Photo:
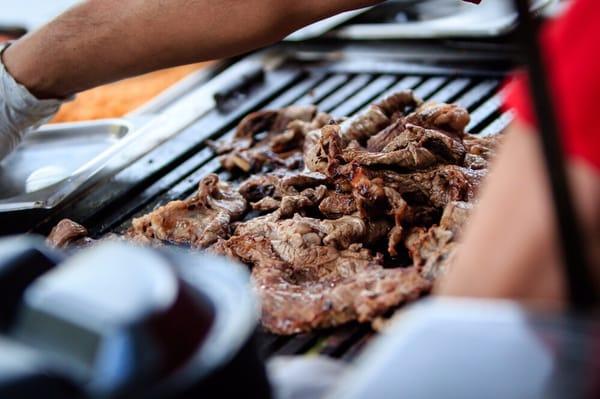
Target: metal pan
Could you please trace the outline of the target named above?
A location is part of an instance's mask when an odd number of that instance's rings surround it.
[[[114,147],[133,130],[132,122],[121,119],[109,119],[97,121],[47,125],[29,134],[15,152],[0,163],[0,212],[34,208],[49,208],[54,206],[59,198],[63,198],[84,183],[92,174],[92,167],[100,168],[110,159],[106,155],[109,150]]]
[[[508,33],[514,28],[517,18],[511,2],[501,1],[484,1],[477,5],[467,3],[457,0],[429,0],[407,6],[403,1],[389,2],[373,10],[373,22],[369,18],[370,14],[365,14],[364,19],[344,26],[332,32],[328,36],[342,39],[361,40],[406,39],[430,39],[464,37],[482,38],[493,37]],[[532,0],[531,7],[533,11],[540,12],[550,5],[555,4],[557,0]],[[388,17],[388,22],[381,22],[381,15]]]

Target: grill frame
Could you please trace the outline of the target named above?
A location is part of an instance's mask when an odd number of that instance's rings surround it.
[[[412,89],[423,99],[457,103],[469,109],[473,120],[470,128],[473,133],[486,135],[499,133],[514,117],[510,111],[502,111],[499,90],[508,68],[471,65],[462,68],[410,63],[390,58],[377,62],[356,57],[331,60],[332,53],[325,53],[322,57],[306,59],[289,53],[279,65],[266,71],[263,81],[250,87],[235,108],[224,113],[214,109],[187,128],[114,176],[100,181],[98,185],[50,213],[18,215],[11,221],[10,216],[0,216],[1,233],[14,233],[28,230],[45,234],[62,218],[69,217],[85,225],[93,237],[99,237],[111,232],[121,232],[127,228],[132,218],[144,214],[169,201],[185,198],[194,192],[200,179],[210,173],[218,173],[226,180],[231,177],[221,170],[218,160],[206,145],[208,139],[231,137],[235,126],[244,115],[262,108],[278,108],[293,104],[313,104],[337,117],[349,116],[388,94],[403,89]],[[318,353],[346,360],[352,360],[375,334],[368,326],[352,323],[343,327],[289,337],[282,337],[259,331],[259,350],[264,358],[276,354],[287,355],[305,353]]]

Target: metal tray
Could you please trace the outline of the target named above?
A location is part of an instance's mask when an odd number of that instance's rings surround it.
[[[367,7],[358,10],[348,11],[312,24],[301,29],[293,33],[284,39],[287,41],[302,41],[317,38],[321,36],[336,27],[371,9],[374,7]]]
[[[63,198],[87,179],[79,179],[75,185],[73,179],[77,176],[91,177],[94,168],[99,170],[110,158],[105,153],[133,130],[132,122],[122,119],[109,119],[99,121],[57,124],[44,126],[28,135],[16,151],[0,163],[0,212],[14,210],[32,208],[48,208],[54,206],[59,198]],[[55,181],[51,186],[38,190],[28,190],[28,178],[31,184],[31,175],[47,168],[59,169],[60,173],[54,173]],[[56,181],[58,175],[63,177]]]
[[[465,37],[479,38],[494,37],[510,32],[513,28],[517,17],[511,2],[494,0],[483,1],[478,6],[458,0],[442,0],[412,1],[389,1],[327,35],[334,38],[357,40],[408,39],[431,39]],[[531,0],[531,9],[535,12],[541,12],[549,6],[555,4],[557,0]]]

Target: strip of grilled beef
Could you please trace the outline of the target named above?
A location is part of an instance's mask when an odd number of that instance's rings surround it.
[[[305,136],[311,131],[320,128],[331,121],[331,117],[323,113],[318,113],[315,106],[292,106],[276,111],[259,111],[248,116],[239,124],[233,139],[211,144],[218,154],[222,154],[221,161],[224,168],[230,171],[255,172],[283,167],[290,169],[298,169],[302,167],[302,150]]]
[[[436,225],[430,228],[417,227],[412,230],[406,239],[406,245],[413,260],[415,266],[419,268],[423,276],[429,280],[433,281],[443,275],[451,265],[455,255],[459,243],[458,239],[462,230],[468,219],[473,207],[472,203],[460,202],[451,202],[445,209],[439,225]]]
[[[59,248],[66,248],[72,246],[85,246],[92,241],[88,238],[88,230],[83,226],[69,219],[63,219],[55,226],[47,237],[46,242],[50,247]]]
[[[376,134],[404,115],[407,109],[414,108],[420,104],[421,100],[417,99],[412,91],[406,90],[391,95],[378,102],[373,104],[364,111],[345,121],[341,125],[341,136],[345,144],[354,141],[365,144],[370,137]]]
[[[461,139],[437,130],[429,129],[407,123],[403,132],[398,135],[392,140],[379,152],[373,152],[361,147],[357,148],[346,147],[342,156],[345,161],[367,166],[385,166],[408,170],[416,170],[428,168],[440,164],[462,164],[466,151]]]
[[[220,237],[228,237],[231,223],[242,218],[246,212],[247,202],[243,197],[227,183],[219,181],[218,175],[211,174],[201,181],[196,195],[184,201],[173,201],[142,217],[133,220],[132,227],[127,234],[130,238],[139,240],[143,237],[162,241],[188,245],[198,248],[204,248],[212,244]]]

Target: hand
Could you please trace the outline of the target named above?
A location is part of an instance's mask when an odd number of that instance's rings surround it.
[[[2,61],[2,54],[7,45],[0,45],[0,161],[14,150],[21,141],[24,135],[29,131],[48,121],[58,110],[61,104],[60,100],[39,100],[34,96],[23,86],[16,82],[4,65]]]

